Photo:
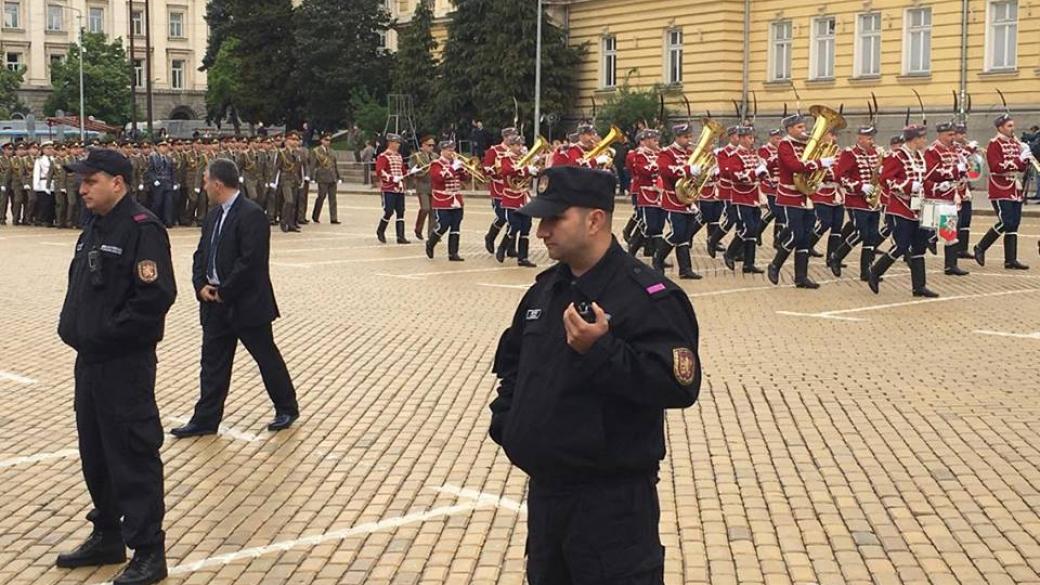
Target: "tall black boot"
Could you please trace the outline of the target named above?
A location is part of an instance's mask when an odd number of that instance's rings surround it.
[[[741,243],[737,245],[736,251],[733,255],[734,260],[738,262],[742,262],[744,258],[744,248],[742,242],[743,241],[738,234],[734,233],[734,240]]]
[[[825,264],[829,264],[830,260],[838,248],[845,240],[840,234],[836,234],[832,231],[829,235],[828,239],[826,256],[825,257]],[[840,264],[840,269],[847,266],[843,264]]]
[[[401,219],[396,222],[396,242],[399,244],[408,244],[411,242],[405,238],[405,222]]]
[[[379,224],[377,228],[376,234],[378,239],[381,243],[386,243],[385,233],[387,229],[389,222],[388,218],[381,218]],[[285,225],[284,221],[282,225]]]
[[[821,238],[822,234],[816,234],[815,231],[810,235],[809,250],[809,256],[814,257],[824,257],[820,252],[815,249],[816,245]]]
[[[709,224],[709,235],[706,246],[707,246],[707,252],[712,259],[716,258],[719,244],[725,233],[718,224],[712,223],[714,224]]]
[[[828,256],[827,264],[831,271],[835,277],[841,277],[841,270],[845,265],[843,262],[844,258],[851,252],[852,248],[847,239],[840,242]]]
[[[871,290],[874,294],[879,294],[879,283],[885,273],[894,263],[896,259],[892,254],[894,249],[881,256],[869,270],[868,283]]]
[[[495,253],[495,258],[499,263],[503,263],[507,252],[515,243],[515,236],[508,233],[499,244]]]
[[[1004,236],[1004,244],[1005,260],[1004,265],[1005,269],[1018,270],[1029,270],[1028,266],[1022,263],[1017,260],[1017,233],[1006,233]]]
[[[782,239],[784,231],[784,225],[777,221],[774,223],[773,236],[773,249],[780,249],[780,243]]]
[[[921,256],[911,258],[910,263],[911,276],[913,289],[912,295],[916,297],[935,298],[940,296],[926,287],[925,257]]]
[[[731,270],[735,270],[735,262],[738,248],[743,248],[743,241],[735,235],[723,254],[724,265]]]
[[[969,247],[970,228],[958,228],[958,241],[959,249],[958,258],[963,259],[975,259]]]
[[[856,231],[856,227],[853,221],[849,220],[845,222],[840,235],[842,241],[847,241],[852,234]]]
[[[860,263],[860,280],[864,282],[869,282],[869,278],[871,266],[873,263],[875,255],[875,249],[870,246],[864,246],[861,248]]]
[[[945,267],[944,271],[945,275],[964,276],[970,273],[958,267],[958,258],[960,250],[959,242],[958,244],[944,246],[944,261]]]
[[[653,268],[663,273],[665,272],[666,266],[665,260],[673,249],[673,246],[664,239],[658,239],[654,245],[654,254],[652,262]]]
[[[529,238],[525,236],[520,236],[517,240],[517,250],[518,254],[517,265],[523,267],[536,267],[537,265],[529,260]]]
[[[772,284],[777,285],[779,284],[779,276],[780,270],[792,251],[785,248],[781,247],[778,248],[775,256],[767,268],[767,274],[769,279]]]
[[[933,255],[937,255],[937,248],[938,238],[937,233],[933,233],[927,243],[927,248],[929,252]]]
[[[484,239],[486,251],[490,254],[496,254],[496,248],[495,244],[502,227],[496,220],[492,222]]]
[[[765,214],[762,219],[761,227],[756,235],[756,245],[761,246],[763,242],[762,236],[766,229],[775,219],[775,217],[772,212],[767,210]]]
[[[459,256],[460,234],[456,233],[449,233],[448,244],[449,260],[458,262],[465,260]]]
[[[795,257],[795,283],[797,288],[812,289],[817,289],[820,285],[808,277],[808,267],[810,255],[809,251],[805,250],[797,250]]]
[[[442,236],[439,232],[434,231],[427,240],[425,247],[426,254],[428,258],[433,259],[434,257],[434,250],[439,241],[441,240]]]
[[[640,250],[647,242],[646,236],[641,231],[637,231],[631,235],[633,236],[629,242],[628,249],[629,254],[634,257],[638,256]]]
[[[622,231],[623,239],[627,244],[632,237],[633,231],[638,223],[638,217],[634,215],[629,218],[629,219]]]
[[[765,271],[758,267],[755,264],[757,249],[757,240],[744,240],[743,245],[744,251],[742,272],[746,274],[760,274]]]
[[[980,266],[985,266],[985,253],[992,244],[1000,237],[1000,233],[991,227],[975,247],[973,257]]]
[[[517,246],[518,238],[514,238],[513,244],[507,248],[506,253],[506,257],[511,258],[518,258]]]
[[[676,258],[679,269],[679,279],[699,280],[703,277],[692,269],[692,264],[689,245],[681,245],[675,249]]]

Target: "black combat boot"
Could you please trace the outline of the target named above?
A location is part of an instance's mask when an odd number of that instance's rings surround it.
[[[937,248],[938,236],[934,232],[927,242],[927,248],[929,252],[933,255],[937,255]]]
[[[496,248],[495,243],[502,227],[497,221],[492,222],[484,239],[486,251],[490,254],[496,254]]]
[[[770,282],[775,285],[779,285],[779,279],[780,271],[792,251],[785,248],[779,247],[774,258],[767,267],[767,275]]]
[[[960,249],[959,243],[956,244],[944,246],[944,256],[945,264],[944,275],[964,276],[969,274],[969,272],[958,267],[958,260]]]
[[[869,270],[868,283],[871,290],[874,294],[879,294],[879,283],[887,270],[893,265],[896,260],[892,255],[892,249],[889,252],[882,255]]]
[[[958,228],[958,243],[959,249],[958,258],[963,259],[975,259],[969,247],[970,228]]]
[[[74,550],[67,553],[59,554],[55,563],[58,568],[74,568],[90,566],[98,566],[110,564],[120,564],[126,561],[126,548],[119,530],[104,532],[94,530],[86,540]]]
[[[433,259],[434,257],[434,250],[436,246],[442,237],[442,235],[435,231],[430,236],[426,242],[425,250],[428,258]]]
[[[735,265],[738,248],[743,249],[743,241],[735,235],[723,254],[723,258],[725,266],[732,271],[735,270]]]
[[[756,266],[755,262],[757,251],[757,240],[745,240],[743,243],[744,251],[742,272],[746,274],[760,274],[764,272],[764,270]]]
[[[810,257],[820,258],[824,255],[815,249],[815,247],[821,238],[821,234],[816,234],[815,231],[810,234],[810,239],[808,252]]]
[[[679,269],[679,278],[686,280],[698,280],[703,277],[692,269],[692,264],[689,245],[681,245],[675,249],[676,256]]]
[[[166,578],[168,574],[167,564],[164,549],[160,546],[152,549],[136,551],[128,566],[112,581],[113,585],[151,585],[159,582]]]
[[[914,297],[937,298],[939,295],[926,287],[926,283],[925,260],[923,256],[920,256],[911,258],[910,265],[912,284],[913,289],[912,293]]]
[[[861,248],[860,263],[860,280],[864,282],[869,282],[870,276],[870,270],[874,261],[875,253],[875,249],[870,246],[864,246]]]
[[[514,244],[515,235],[509,234],[508,232],[499,245],[495,253],[495,258],[499,263],[503,263],[506,256],[507,250],[511,248]]]
[[[663,273],[666,271],[666,264],[665,260],[673,249],[673,246],[665,240],[661,238],[654,246],[654,254],[652,262],[653,268]]]
[[[842,273],[841,270],[845,265],[843,262],[844,258],[850,253],[852,249],[847,240],[843,240],[828,255],[827,264],[831,271],[835,277],[841,277]]]
[[[644,232],[636,230],[632,235],[628,245],[628,253],[634,257],[637,257],[642,247],[648,242]]]
[[[829,264],[830,260],[834,255],[836,251],[846,240],[839,234],[831,233],[829,234],[827,246],[827,250],[825,258],[825,263]],[[847,267],[847,265],[840,263],[839,268]],[[842,259],[844,259],[843,255]]]
[[[991,227],[975,247],[973,257],[980,266],[985,266],[985,254],[989,247],[1000,237],[1000,233]]]
[[[402,220],[395,221],[396,225],[396,242],[399,244],[409,244],[410,242],[405,236],[405,223],[402,218]]]
[[[709,224],[709,236],[706,244],[708,253],[711,258],[715,259],[720,247],[720,243],[726,232],[717,224]]]
[[[773,249],[780,249],[780,244],[782,240],[784,232],[784,225],[778,222],[774,222],[773,237]]]
[[[759,247],[763,244],[763,240],[762,236],[765,231],[770,224],[775,220],[775,217],[771,211],[767,210],[765,214],[762,219],[761,227],[756,235],[756,243]]]
[[[808,250],[797,250],[795,257],[795,283],[797,288],[812,289],[817,289],[820,285],[808,277],[808,267],[810,255]]]
[[[449,233],[448,244],[449,260],[451,261],[460,262],[465,260],[459,255],[460,238],[460,234],[456,233]]]
[[[1022,263],[1017,260],[1017,233],[1006,233],[1004,236],[1004,244],[1005,260],[1004,265],[1005,269],[1018,270],[1028,270],[1029,266]]]
[[[514,238],[514,242],[506,251],[506,257],[511,258],[517,258],[518,256],[517,246],[518,240],[517,238]]]
[[[386,243],[385,233],[389,224],[389,220],[385,218],[381,218],[379,224],[377,228],[376,233],[378,240],[382,243]]]
[[[624,241],[628,244],[633,234],[633,230],[634,230],[638,223],[638,218],[636,215],[632,215],[627,222],[623,229],[622,233]]]
[[[520,236],[517,240],[517,250],[518,254],[517,265],[523,267],[536,267],[537,265],[529,260],[529,238],[525,236]]]

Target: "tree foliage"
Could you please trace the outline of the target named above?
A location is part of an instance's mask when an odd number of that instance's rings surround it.
[[[228,27],[231,16],[230,0],[208,0],[205,17],[210,33],[207,42],[207,51],[203,58],[200,70],[205,71],[214,66],[224,42],[228,36]]]
[[[674,113],[667,105],[663,118],[661,114],[661,100],[662,94],[659,88],[655,87],[639,89],[634,89],[626,83],[606,99],[604,103],[599,104],[597,111],[597,129],[603,136],[613,124],[626,131],[636,126],[637,122],[642,122],[649,127],[658,127],[670,135],[670,129],[663,127],[668,125],[667,121]]]
[[[3,66],[0,70],[0,119],[9,119],[13,113],[20,112],[25,110],[25,106],[20,100],[16,92],[21,86],[24,75],[24,68],[13,71]]]
[[[237,59],[237,81],[241,88],[234,105],[243,120],[252,123],[276,124],[295,121],[298,101],[297,86],[291,82],[297,65],[293,25],[293,9],[291,0],[220,0],[227,12],[227,20],[221,32],[228,38],[238,39],[238,43],[230,54]]]
[[[437,62],[433,54],[438,46],[432,35],[433,13],[428,2],[420,0],[408,25],[399,29],[398,48],[394,70],[392,88],[394,93],[413,95],[415,120],[419,135],[435,131],[433,116],[434,108],[434,83],[438,69]]]
[[[121,38],[108,42],[104,34],[85,33],[83,41],[86,56],[83,62],[85,109],[85,114],[114,125],[123,125],[131,119],[131,108],[130,71]],[[51,69],[52,91],[45,104],[44,110],[47,115],[52,115],[60,109],[66,112],[79,114],[79,81],[80,45],[69,46],[68,57],[64,62],[53,64]]]
[[[236,105],[242,92],[242,86],[237,73],[241,67],[241,63],[237,53],[239,41],[232,37],[225,40],[216,56],[212,65],[208,68],[206,102],[207,121],[218,124],[229,117],[237,124],[237,110]]]

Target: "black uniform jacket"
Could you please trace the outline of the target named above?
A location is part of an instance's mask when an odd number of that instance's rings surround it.
[[[216,267],[220,282],[218,291],[233,327],[246,328],[269,324],[278,317],[279,313],[270,278],[269,264],[270,248],[270,226],[264,210],[240,193],[228,211],[222,227],[217,248]],[[192,279],[196,295],[207,284],[206,267],[207,256],[220,215],[219,207],[215,207],[206,217],[200,241],[193,258]],[[213,304],[202,302],[200,306],[200,322],[205,325]]]
[[[567,484],[654,473],[664,455],[664,409],[689,407],[698,397],[701,378],[696,317],[686,292],[657,272],[627,254],[615,241],[605,256],[590,270],[577,279],[562,262],[539,275],[523,298],[511,324],[500,338],[493,369],[501,380],[497,398],[491,403],[492,418],[490,436],[503,446],[510,460],[536,480]],[[609,331],[582,356],[567,345],[562,315],[569,304],[595,301],[610,317]]]
[[[167,231],[154,215],[130,196],[124,196],[106,216],[91,215],[77,242],[74,257],[69,268],[67,293],[60,317],[58,331],[62,340],[77,351],[82,359],[89,363],[105,361],[135,351],[152,350],[163,337],[166,314],[176,298],[176,289]]]

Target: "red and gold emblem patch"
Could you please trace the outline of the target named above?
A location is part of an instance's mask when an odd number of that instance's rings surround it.
[[[158,271],[156,263],[151,260],[143,260],[137,263],[137,275],[141,283],[150,284],[156,281],[158,277]]]
[[[675,379],[682,385],[686,386],[692,384],[695,378],[696,366],[696,360],[694,354],[690,349],[683,347],[673,348],[673,371]]]

